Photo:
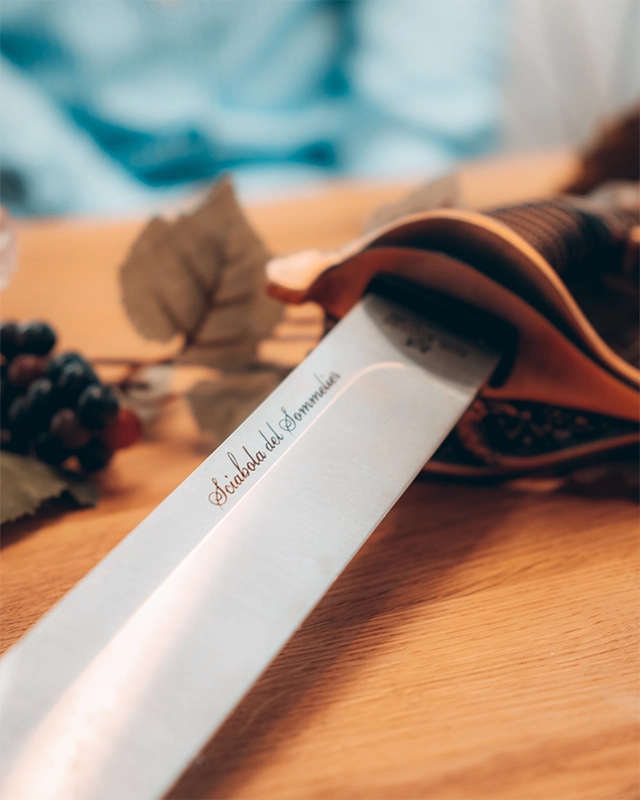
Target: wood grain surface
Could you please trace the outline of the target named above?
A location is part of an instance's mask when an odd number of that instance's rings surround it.
[[[466,485],[421,478],[412,486],[227,723],[168,795],[173,798],[397,798],[551,800],[638,798],[639,794],[639,665],[640,555],[637,506],[627,499],[516,491],[515,487]],[[197,430],[181,400],[176,398],[148,428],[144,441],[122,453],[98,480],[102,499],[97,509],[77,511],[61,504],[34,518],[7,525],[3,531],[1,600],[2,646],[5,650],[207,456],[212,444]],[[168,349],[141,341],[125,320],[118,298],[117,269],[141,222],[104,223],[55,221],[26,224],[20,230],[20,270],[3,298],[3,318],[49,318],[62,334],[62,346],[80,349],[90,356],[157,356]],[[251,217],[273,251],[338,245],[357,233],[364,218],[377,205],[402,193],[397,188],[337,185],[308,198],[251,209]],[[465,194],[473,204],[500,202],[546,191],[566,175],[568,161],[531,166],[532,162],[473,166],[465,171]],[[317,313],[311,308],[303,315],[310,345],[317,334]]]

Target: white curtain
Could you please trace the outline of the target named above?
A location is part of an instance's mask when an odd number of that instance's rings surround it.
[[[544,147],[584,145],[604,121],[637,102],[640,95],[640,0],[510,0],[508,7],[510,17],[504,92],[503,148],[514,151]]]

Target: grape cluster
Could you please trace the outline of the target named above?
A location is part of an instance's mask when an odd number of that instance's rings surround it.
[[[113,387],[103,384],[87,360],[74,351],[51,356],[57,336],[48,323],[35,321],[22,324],[7,322],[0,326],[0,384],[1,447],[24,455],[31,454],[48,463],[58,466],[74,455],[85,473],[95,471],[107,466],[115,450],[134,443],[140,436],[142,423],[134,412],[121,406]]]

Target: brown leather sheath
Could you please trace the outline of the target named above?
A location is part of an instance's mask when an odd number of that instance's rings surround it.
[[[505,336],[503,362],[425,469],[450,475],[505,476],[566,467],[584,459],[638,444],[640,418],[638,352],[638,211],[635,203],[611,203],[607,194],[591,198],[569,196],[481,213],[456,209],[442,209],[409,216],[378,229],[335,252],[308,251],[272,260],[266,268],[270,293],[288,302],[316,301],[323,307],[329,320],[340,318],[358,301],[376,276],[383,274],[402,279],[438,297],[452,298],[501,320],[513,334]]]

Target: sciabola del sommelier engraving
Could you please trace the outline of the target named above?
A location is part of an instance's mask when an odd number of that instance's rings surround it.
[[[216,477],[210,478],[215,488],[208,496],[209,502],[220,507],[226,504],[230,496],[234,495],[253,474],[285,440],[287,434],[291,436],[308,415],[312,413],[317,405],[341,377],[337,372],[331,372],[328,377],[314,375],[319,384],[314,392],[295,410],[289,410],[284,405],[281,409],[282,415],[276,422],[266,421],[264,426],[257,430],[257,435],[260,439],[259,446],[254,449],[244,445],[238,454],[228,450],[229,472],[220,479]]]

